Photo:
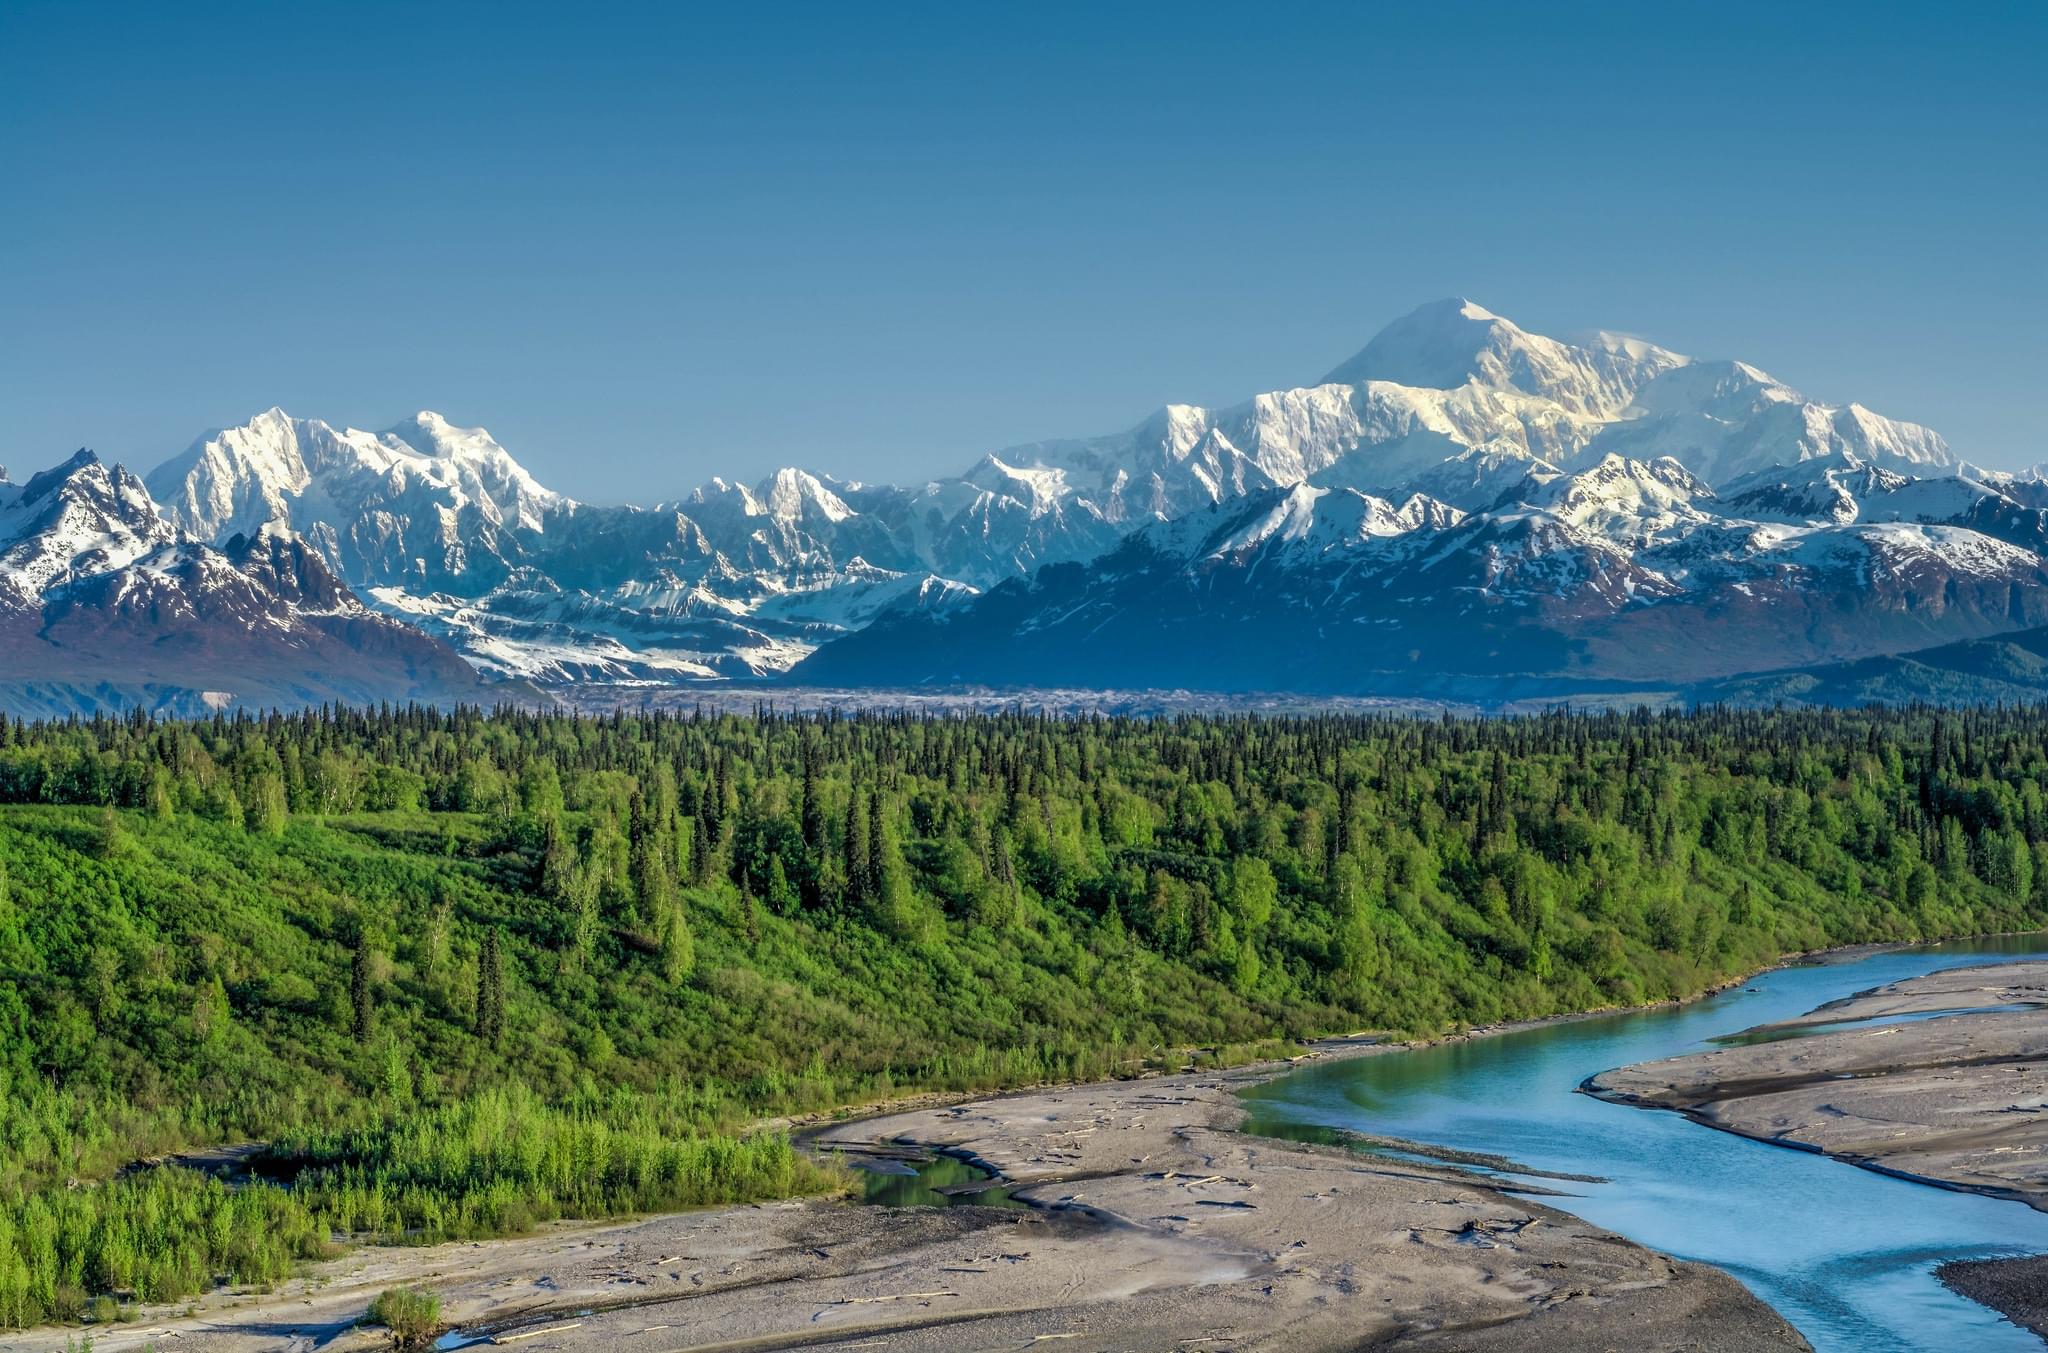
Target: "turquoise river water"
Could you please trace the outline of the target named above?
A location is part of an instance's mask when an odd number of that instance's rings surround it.
[[[2048,952],[2047,934],[1881,952],[1855,961],[1775,969],[1719,996],[1677,1008],[1595,1017],[1455,1043],[1305,1067],[1247,1093],[1253,1130],[1343,1128],[1499,1155],[1538,1169],[1600,1176],[1606,1183],[1548,1183],[1571,1196],[1542,1200],[1667,1254],[1715,1265],[1733,1274],[1795,1324],[1820,1353],[2041,1353],[2041,1340],[1938,1284],[1931,1271],[1945,1260],[2048,1252],[2048,1214],[2014,1203],[1900,1180],[1803,1151],[1759,1143],[1698,1125],[1676,1114],[1610,1104],[1575,1091],[1584,1078],[1610,1068],[1705,1049],[1718,1036],[1802,1014],[1825,1001],[1921,973]]]

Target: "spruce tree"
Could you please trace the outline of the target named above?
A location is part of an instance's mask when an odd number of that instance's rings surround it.
[[[692,882],[701,886],[712,881],[716,867],[716,820],[707,813],[700,813],[694,820],[695,825],[691,833],[690,857]]]
[[[861,794],[857,788],[849,795],[843,843],[846,899],[855,906],[865,906],[870,898],[870,848],[868,828],[868,816],[863,810]]]
[[[477,1038],[488,1046],[496,1046],[502,1035],[504,1017],[502,957],[497,929],[493,927],[485,932],[479,958],[475,1004],[474,1031]]]
[[[884,796],[878,788],[868,799],[867,865],[862,894],[872,906],[882,901],[885,886],[884,867],[885,840],[891,840],[886,826]]]
[[[681,897],[671,892],[660,912],[659,946],[663,973],[671,983],[680,984],[689,978],[695,966],[694,939]]]
[[[358,930],[352,964],[350,994],[352,1036],[359,1042],[366,1040],[373,1034],[375,1018],[373,980],[373,961],[370,940],[367,931]]]
[[[800,833],[806,849],[811,853],[814,863],[821,857],[825,846],[825,821],[823,807],[820,797],[817,770],[818,753],[815,743],[807,740],[804,746],[802,772],[800,820]]]

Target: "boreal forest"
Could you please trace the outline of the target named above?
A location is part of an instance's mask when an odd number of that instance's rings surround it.
[[[2048,908],[2048,710],[1561,713],[1495,720],[1342,717],[1125,719],[991,716],[574,715],[391,707],[173,723],[140,717],[0,725],[0,1327],[277,1277],[342,1245],[509,1234],[542,1222],[833,1190],[839,1177],[790,1143],[788,1118],[924,1089],[983,1089],[1249,1058],[1321,1034],[1367,1030],[1426,1035],[1474,1024],[1689,996],[1801,950],[2039,927]]]

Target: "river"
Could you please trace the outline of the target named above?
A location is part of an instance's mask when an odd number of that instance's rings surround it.
[[[1610,1104],[1575,1092],[1582,1079],[1605,1069],[1700,1050],[1714,1037],[1793,1017],[1837,997],[1940,969],[2048,953],[2048,934],[1883,951],[1857,960],[1775,969],[1723,994],[1685,1006],[1554,1023],[1496,1036],[1309,1066],[1246,1093],[1253,1131],[1336,1127],[1504,1156],[1535,1169],[1601,1176],[1603,1184],[1548,1183],[1572,1195],[1545,1201],[1662,1252],[1726,1269],[1784,1315],[1822,1353],[2041,1353],[2041,1340],[1937,1283],[1931,1270],[1945,1260],[2048,1252],[2048,1214],[2013,1203],[1904,1181],[1802,1151],[1759,1143],[1696,1124],[1678,1114]]]

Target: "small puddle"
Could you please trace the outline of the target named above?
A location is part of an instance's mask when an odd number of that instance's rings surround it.
[[[2043,1009],[2036,1003],[2015,1003],[1993,1006],[1952,1008],[1938,1010],[1876,1015],[1787,1026],[1767,1026],[1712,1038],[1707,1041],[1720,1046],[1751,1046],[1861,1028],[1897,1025],[1953,1016],[1984,1014],[2025,1013]]]
[[[844,1154],[840,1158],[862,1175],[861,1203],[868,1205],[899,1207],[974,1205],[1026,1209],[1028,1205],[1011,1197],[1009,1187],[989,1171],[949,1156],[935,1156],[929,1159],[900,1159]]]

